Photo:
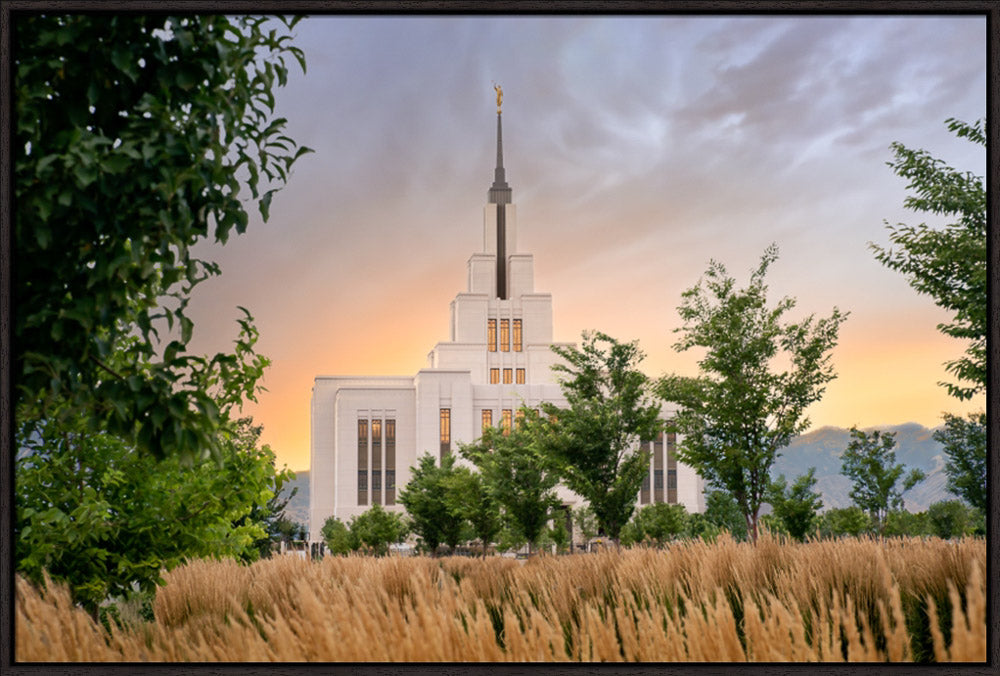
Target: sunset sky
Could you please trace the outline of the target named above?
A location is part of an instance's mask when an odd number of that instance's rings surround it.
[[[768,275],[773,301],[788,294],[799,301],[790,318],[828,315],[834,306],[850,312],[833,357],[838,377],[808,412],[813,427],[891,425],[910,421],[936,427],[943,413],[982,409],[984,398],[962,403],[946,395],[943,362],[958,357],[966,346],[934,329],[949,316],[874,259],[868,242],[889,243],[885,223],[934,221],[902,209],[907,187],[887,166],[892,141],[928,150],[957,168],[985,175],[985,151],[947,131],[946,118],[974,121],[986,112],[986,18],[953,16],[723,17],[315,17],[298,24],[295,43],[307,54],[308,74],[296,72],[278,93],[278,114],[288,118],[288,135],[317,151],[298,160],[289,185],[274,198],[269,223],[253,219],[247,233],[220,247],[204,244],[197,252],[221,265],[222,275],[199,286],[192,302],[196,350],[227,350],[237,333],[238,304],[251,309],[261,333],[259,352],[273,359],[259,403],[248,407],[280,461],[295,470],[309,469],[310,393],[316,375],[414,375],[434,345],[448,338],[449,302],[466,286],[466,260],[482,246],[482,210],[493,175],[496,120],[493,81],[503,86],[504,161],[518,212],[518,250],[534,254],[536,291],[552,292],[556,341],[579,341],[581,330],[597,328],[621,340],[639,339],[647,375],[696,374],[698,352],[674,352],[680,297],[716,258],[744,285],[766,246],[777,242],[781,256]]]

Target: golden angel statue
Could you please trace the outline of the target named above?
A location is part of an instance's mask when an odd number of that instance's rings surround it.
[[[501,112],[502,92],[502,88],[498,85],[494,84],[494,88],[496,92],[497,102],[497,108],[499,114]]]

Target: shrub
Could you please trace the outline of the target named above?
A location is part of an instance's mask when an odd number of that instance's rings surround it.
[[[644,507],[637,511],[631,520],[622,531],[621,538],[621,543],[626,546],[645,541],[661,546],[672,539],[681,536],[686,532],[688,515],[684,506],[679,504],[655,503]]]
[[[927,518],[931,531],[936,535],[944,539],[959,537],[968,533],[971,529],[973,515],[968,507],[961,500],[938,501],[930,505],[927,512]]]
[[[889,536],[923,536],[931,534],[926,512],[913,513],[905,510],[896,510],[889,513],[886,520],[884,535]]]
[[[339,518],[332,516],[327,519],[322,528],[321,533],[325,541],[327,548],[331,553],[340,555],[346,554],[359,548],[360,544],[359,540]]]
[[[373,553],[380,556],[387,554],[389,545],[402,541],[411,530],[401,514],[384,510],[380,505],[376,504],[362,514],[351,518],[350,527],[351,536],[360,544],[366,546]]]
[[[869,532],[872,527],[871,519],[860,507],[852,505],[846,508],[837,508],[826,511],[819,517],[819,530],[821,535],[825,537],[856,536]]]

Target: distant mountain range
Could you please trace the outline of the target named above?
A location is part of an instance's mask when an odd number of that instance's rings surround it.
[[[849,493],[852,484],[848,478],[840,474],[841,456],[850,441],[850,430],[836,427],[824,427],[795,438],[782,452],[772,468],[772,475],[784,474],[789,483],[812,467],[816,468],[816,490],[823,496],[823,509],[848,507],[851,503]],[[905,508],[912,512],[924,511],[931,503],[956,498],[945,489],[947,478],[943,470],[944,458],[942,446],[931,437],[936,429],[929,429],[915,423],[877,428],[883,431],[896,433],[896,461],[905,465],[904,473],[919,467],[928,477],[903,495]]]
[[[850,480],[840,474],[841,456],[851,439],[848,428],[824,427],[795,438],[782,452],[772,468],[772,475],[784,474],[789,484],[812,467],[816,468],[816,490],[822,494],[823,510],[850,506]],[[915,423],[877,428],[883,431],[896,433],[896,461],[905,464],[905,472],[918,467],[927,475],[926,479],[904,494],[905,508],[912,512],[924,511],[934,502],[956,498],[946,490],[946,476],[943,471],[944,459],[941,445],[932,438],[934,430]],[[289,502],[286,512],[290,519],[308,525],[309,485],[309,470],[296,472],[296,478],[286,490],[298,486],[298,492]]]
[[[295,472],[296,478],[287,484],[283,489],[282,494],[286,496],[294,489],[298,487],[298,491],[290,499],[285,509],[286,517],[297,523],[304,525],[308,525],[309,506],[309,470]]]

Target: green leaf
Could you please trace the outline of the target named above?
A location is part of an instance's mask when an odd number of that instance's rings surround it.
[[[82,163],[74,165],[73,172],[76,179],[76,185],[80,188],[85,188],[95,181],[97,176],[97,171],[93,166]]]
[[[102,161],[102,169],[107,172],[115,174],[123,172],[131,166],[131,162],[129,158],[121,154],[115,154],[109,156]]]
[[[40,178],[44,176],[47,172],[46,171],[52,164],[61,158],[61,156],[56,154],[51,154],[40,159],[36,165],[35,175]]]
[[[270,206],[273,195],[277,190],[272,189],[264,193],[259,203],[259,207],[262,218],[266,222],[269,218],[269,214]]]
[[[126,45],[119,43],[112,48],[111,55],[111,62],[133,82],[137,81],[138,73],[138,65],[135,57]]]
[[[35,239],[39,247],[44,250],[48,248],[51,243],[51,232],[45,224],[40,223],[35,226],[34,233]]]

